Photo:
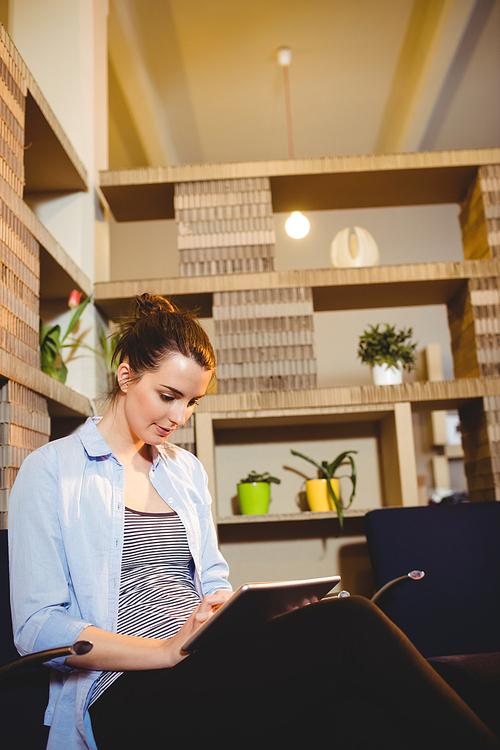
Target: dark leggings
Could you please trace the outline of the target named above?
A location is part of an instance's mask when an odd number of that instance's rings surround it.
[[[124,673],[91,707],[90,713],[98,750],[112,750],[129,746],[149,748],[197,748],[207,741],[223,749],[301,747],[314,742],[328,743],[334,749],[385,750],[480,748],[500,747],[499,742],[418,653],[401,631],[365,598],[353,597],[322,601],[276,618],[251,636],[212,651],[197,652],[171,669]]]

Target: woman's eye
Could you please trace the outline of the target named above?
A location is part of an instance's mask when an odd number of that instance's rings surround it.
[[[170,396],[166,394],[161,393],[160,396],[160,398],[164,401],[170,402],[174,400],[173,397]]]
[[[190,407],[193,407],[197,405],[199,401],[200,400],[197,399],[190,401],[189,404]]]

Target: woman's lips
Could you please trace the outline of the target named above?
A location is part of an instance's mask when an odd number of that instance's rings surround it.
[[[164,437],[168,437],[171,433],[173,431],[172,428],[167,429],[162,427],[156,423],[155,422],[155,426],[160,436]]]

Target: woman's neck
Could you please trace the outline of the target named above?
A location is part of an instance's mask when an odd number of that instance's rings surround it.
[[[112,404],[108,408],[103,418],[98,422],[97,427],[106,442],[116,457],[123,463],[131,463],[139,458],[151,462],[150,446],[137,438],[131,431],[124,414],[123,403],[119,395]]]

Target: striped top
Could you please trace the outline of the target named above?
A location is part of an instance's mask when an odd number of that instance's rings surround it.
[[[123,550],[117,628],[117,633],[142,637],[163,639],[173,636],[180,628],[200,601],[193,582],[190,570],[192,561],[185,529],[177,513],[145,513],[126,508],[125,513]],[[94,684],[89,705],[93,703],[123,672],[103,671]]]

